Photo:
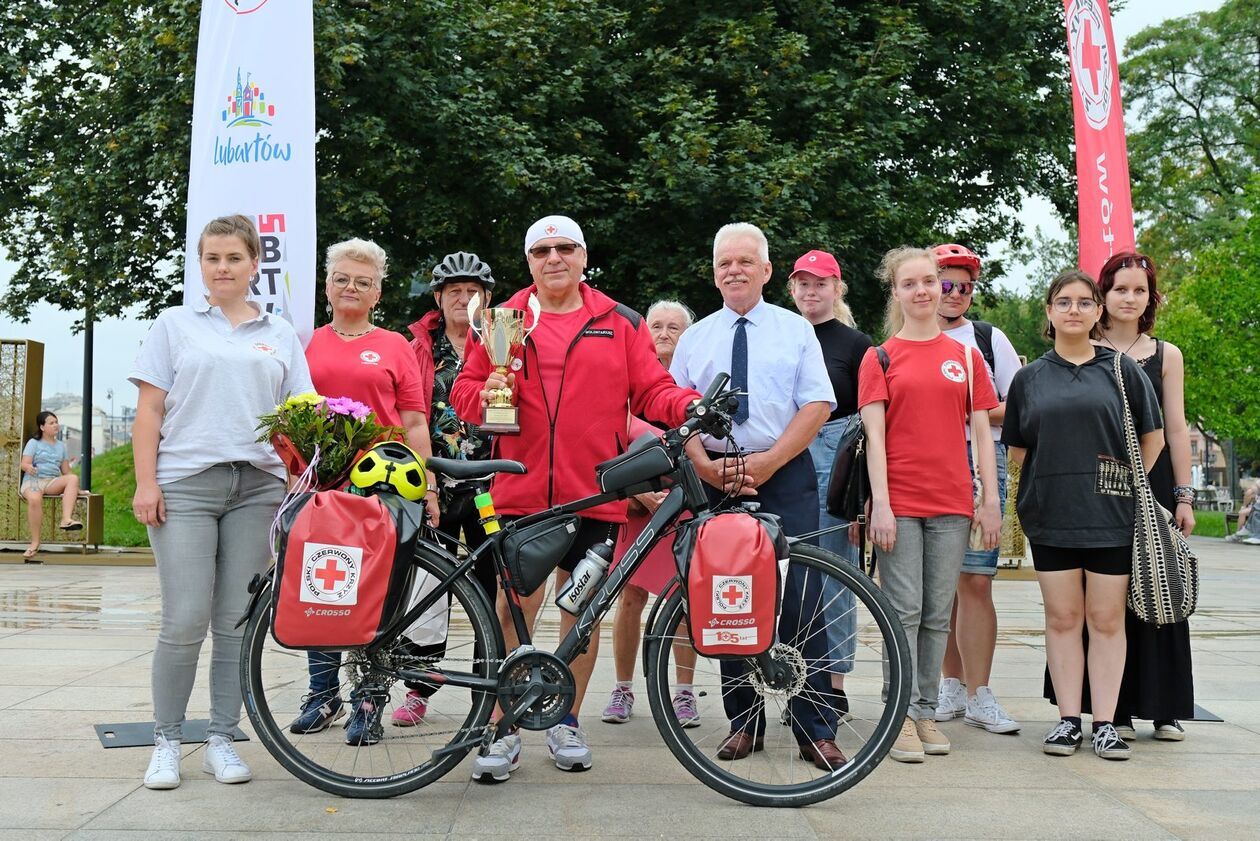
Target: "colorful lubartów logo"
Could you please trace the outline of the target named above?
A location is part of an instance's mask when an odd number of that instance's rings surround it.
[[[276,112],[275,104],[267,102],[265,91],[258,85],[252,82],[252,75],[247,73],[242,84],[241,72],[238,67],[235,91],[227,96],[227,106],[221,111],[221,119],[227,128],[242,126],[248,127],[271,126]]]
[[[242,15],[249,14],[256,11],[266,4],[269,0],[224,0],[227,6],[233,10],[238,15]]]

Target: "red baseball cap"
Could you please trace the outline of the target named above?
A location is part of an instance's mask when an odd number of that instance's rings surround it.
[[[817,277],[842,279],[841,269],[835,257],[830,253],[819,250],[811,250],[796,260],[791,274],[789,278],[800,272],[806,272]]]

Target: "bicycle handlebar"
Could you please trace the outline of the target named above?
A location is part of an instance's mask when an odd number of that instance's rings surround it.
[[[681,448],[692,435],[699,432],[705,432],[716,438],[725,438],[730,435],[733,422],[731,415],[737,403],[737,391],[727,388],[730,381],[729,373],[721,372],[715,376],[701,399],[687,410],[687,420],[679,427],[666,433],[666,442]]]

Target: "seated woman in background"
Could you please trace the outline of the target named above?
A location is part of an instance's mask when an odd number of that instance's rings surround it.
[[[24,553],[26,559],[32,559],[40,548],[43,514],[43,497],[62,494],[62,514],[59,527],[67,531],[83,529],[82,523],[72,518],[79,489],[79,476],[71,472],[65,445],[56,439],[60,429],[58,417],[48,410],[37,414],[38,435],[29,440],[23,450],[21,468],[23,473],[19,492],[28,502],[28,521],[30,528],[30,545]]]

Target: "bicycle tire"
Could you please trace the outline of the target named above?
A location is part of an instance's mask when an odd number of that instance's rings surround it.
[[[671,651],[679,621],[685,623],[685,594],[682,587],[667,588],[643,643],[647,690],[653,717],[666,745],[682,765],[702,783],[725,796],[754,806],[799,807],[829,799],[857,784],[874,770],[888,753],[901,728],[908,707],[911,688],[910,656],[906,637],[893,605],[868,577],[830,552],[811,546],[799,545],[792,547],[790,565],[835,578],[852,592],[877,629],[886,675],[881,681],[886,688],[886,698],[866,703],[883,706],[862,746],[842,767],[829,772],[817,771],[797,754],[796,765],[754,755],[738,761],[716,759],[714,752],[718,742],[694,735],[700,728],[680,725],[674,709],[669,688]],[[816,776],[796,782],[777,783],[749,779],[750,769],[776,761],[775,771],[765,773],[767,778],[787,779],[790,773]],[[715,705],[708,714],[726,721],[721,705]],[[859,733],[851,721],[838,724],[837,742],[844,727]],[[800,751],[795,738],[790,737],[782,744],[790,750]],[[709,725],[713,733],[727,733],[727,725]],[[773,723],[766,723],[766,742],[770,739]]]
[[[306,652],[282,649],[271,638],[271,593],[268,587],[246,626],[242,645],[241,678],[246,712],[260,741],[277,762],[301,781],[321,790],[348,798],[389,798],[415,791],[441,778],[463,760],[471,746],[432,762],[431,749],[422,743],[425,734],[420,725],[397,729],[375,745],[338,746],[323,735],[331,730],[338,741],[341,737],[331,729],[294,736],[288,728],[295,711],[291,700],[305,685]],[[503,657],[503,638],[483,590],[470,576],[462,576],[450,586],[453,618],[446,646],[456,634],[454,622],[462,617],[469,627],[459,632],[458,651],[471,654],[472,664],[460,670],[491,678]],[[454,733],[470,733],[486,727],[495,704],[495,694],[463,688],[444,686],[430,698],[445,701],[464,718]],[[423,544],[417,547],[414,561],[420,570],[444,578],[456,568],[449,559]],[[430,760],[384,774],[376,772],[380,762],[391,762],[405,748],[407,757],[412,757],[411,747],[429,752]],[[456,692],[470,695],[466,716]],[[315,759],[315,753],[325,755],[334,750],[334,761]],[[361,758],[369,773],[359,771]],[[385,710],[381,711],[377,721],[384,721]],[[431,704],[426,719],[435,713]],[[353,655],[362,648],[343,653]]]

